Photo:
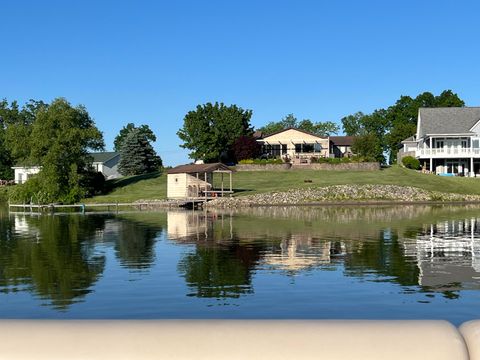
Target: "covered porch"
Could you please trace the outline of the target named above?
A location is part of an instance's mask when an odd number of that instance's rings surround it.
[[[480,158],[469,157],[471,158],[438,158],[420,159],[421,164],[423,168],[430,172],[438,175],[447,176],[479,177],[480,177]]]

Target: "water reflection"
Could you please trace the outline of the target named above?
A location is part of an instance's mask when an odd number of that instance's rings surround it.
[[[134,273],[147,282],[142,292],[125,277],[120,284],[139,306],[151,307],[155,299],[165,293],[176,299],[187,298],[191,301],[207,300],[219,302],[254,299],[259,290],[269,295],[269,301],[274,303],[287,284],[276,288],[268,281],[334,272],[339,274],[337,300],[342,302],[353,296],[349,287],[352,283],[391,284],[397,288],[397,299],[414,294],[440,294],[446,299],[461,299],[464,290],[480,290],[480,207],[420,206],[374,207],[280,207],[225,211],[187,211],[177,210],[169,212],[42,216],[0,213],[0,303],[3,295],[30,294],[52,308],[67,312],[75,303],[88,302],[90,298],[106,296],[99,291],[99,282],[121,268],[127,274]],[[312,293],[324,285],[318,277],[311,285]],[[133,306],[120,298],[115,298],[119,308]]]
[[[464,289],[480,289],[480,231],[478,218],[468,218],[463,220],[449,221],[448,220],[424,226],[414,239],[404,239],[404,253],[406,257],[413,257],[419,270],[418,279],[418,284],[430,290],[448,292]]]
[[[45,300],[55,308],[64,309],[77,300],[82,298],[90,292],[90,287],[97,281],[103,270],[105,262],[105,258],[96,254],[92,238],[101,225],[96,221],[86,221],[81,217],[36,217],[19,215],[14,217],[14,221],[10,222],[2,221],[2,234],[0,241],[1,264],[0,269],[0,291],[4,293],[18,292],[24,290],[35,292],[40,298]]]

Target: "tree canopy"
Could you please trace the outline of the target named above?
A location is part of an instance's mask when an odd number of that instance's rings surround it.
[[[228,106],[222,103],[215,102],[215,104],[209,103],[202,105],[198,105],[196,109],[188,112],[184,118],[184,122],[183,127],[176,133],[184,143],[180,146],[191,151],[189,155],[191,159],[202,159],[206,162],[212,162],[219,161],[226,152],[230,151],[236,139],[242,136],[251,135],[253,132],[250,122],[252,114],[252,110],[245,110],[235,105]]]
[[[395,162],[399,143],[403,140],[415,134],[419,108],[424,107],[461,107],[466,105],[459,97],[450,90],[445,90],[441,94],[436,96],[429,92],[424,92],[413,98],[409,96],[402,96],[391,106],[385,109],[377,109],[370,114],[366,114],[359,112],[345,117],[341,119],[344,133],[355,136],[374,135],[378,140],[371,144],[376,150],[388,155],[390,164]],[[381,157],[378,153],[376,157]]]
[[[128,132],[128,133],[123,140],[120,149],[120,162],[118,166],[119,170],[122,175],[137,175],[149,173],[156,171],[162,166],[162,160],[156,153],[149,141],[149,136],[140,128],[134,128]]]
[[[31,126],[39,109],[48,106],[41,101],[30,100],[21,108],[16,101],[9,103],[6,99],[0,100],[0,179],[13,179],[13,171],[11,168],[16,161],[23,160],[28,156],[29,148],[27,141],[31,130]]]
[[[257,129],[258,131],[262,131],[264,134],[269,134],[290,128],[295,128],[299,129],[315,134],[319,136],[328,136],[336,134],[340,131],[339,126],[335,123],[330,121],[322,122],[313,122],[309,119],[304,119],[300,121],[292,114],[289,114],[281,120],[277,122],[270,122],[264,126]]]
[[[155,142],[157,138],[153,132],[148,125],[143,124],[137,127],[136,127],[134,123],[129,123],[121,129],[119,133],[114,140],[114,151],[119,152],[124,141],[129,132],[137,128],[141,134],[144,135],[147,140],[151,142]]]
[[[42,168],[39,174],[33,179],[15,188],[14,196],[22,197],[24,201],[32,197],[41,202],[52,202],[56,201],[69,202],[75,202],[85,195],[85,189],[82,185],[92,160],[87,153],[92,150],[102,150],[104,146],[102,133],[97,129],[93,120],[89,115],[85,107],[81,105],[74,107],[66,100],[59,97],[47,106],[41,106],[37,109],[34,120],[21,126],[13,127],[10,135],[14,139],[17,132],[27,146],[22,151],[12,148],[12,153],[21,154],[19,161],[29,165],[38,165]]]

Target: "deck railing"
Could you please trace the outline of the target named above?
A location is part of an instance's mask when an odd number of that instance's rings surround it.
[[[436,148],[426,148],[417,150],[417,154],[424,156],[460,156],[465,157],[480,156],[480,148]]]

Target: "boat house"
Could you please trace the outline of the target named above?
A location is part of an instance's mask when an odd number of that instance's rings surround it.
[[[201,200],[207,200],[218,197],[222,197],[233,193],[232,186],[232,174],[233,170],[221,163],[213,163],[211,164],[199,164],[181,165],[167,171],[167,195],[168,199]],[[217,188],[214,188],[214,179],[217,186]],[[228,173],[228,180],[225,178]]]

